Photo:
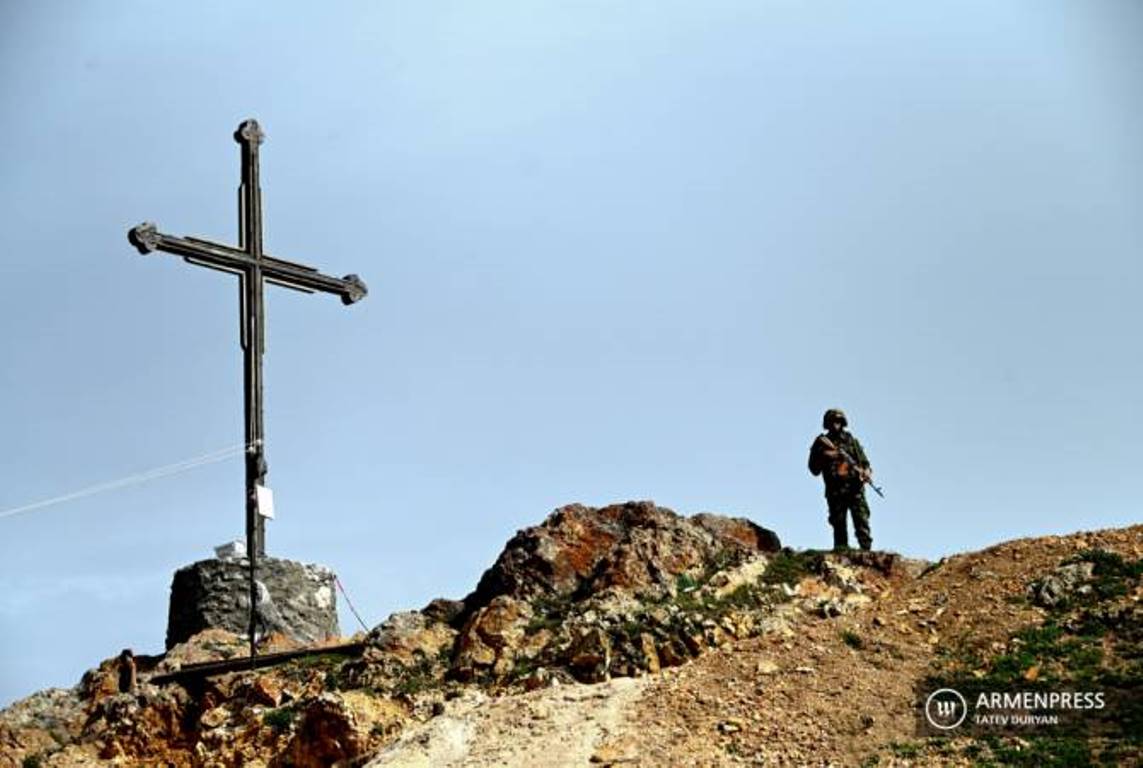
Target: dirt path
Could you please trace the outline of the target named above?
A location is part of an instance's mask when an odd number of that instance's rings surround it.
[[[613,762],[607,751],[597,752],[600,742],[618,732],[626,714],[645,688],[648,678],[623,678],[596,685],[561,686],[519,695],[487,700],[483,695],[463,698],[447,703],[445,712],[419,727],[410,730],[367,765],[373,768],[436,768],[514,766],[582,767],[592,762]]]

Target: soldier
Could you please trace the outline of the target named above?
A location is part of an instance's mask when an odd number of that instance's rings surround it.
[[[848,420],[840,409],[828,409],[823,416],[823,428],[827,431],[817,437],[811,447],[808,464],[811,474],[823,476],[829,513],[828,519],[833,529],[834,549],[848,548],[847,514],[852,513],[855,533],[861,549],[871,550],[872,541],[869,523],[870,512],[864,494],[864,483],[872,479],[872,470],[858,439],[845,429]]]

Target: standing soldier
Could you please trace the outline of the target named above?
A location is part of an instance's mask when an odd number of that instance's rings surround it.
[[[856,537],[862,550],[871,550],[872,541],[869,523],[870,512],[864,494],[864,484],[872,479],[872,470],[858,439],[845,429],[848,420],[840,409],[828,409],[823,416],[824,434],[818,435],[811,447],[808,464],[811,474],[823,476],[829,513],[828,519],[833,529],[834,549],[848,548],[847,514],[852,513]]]

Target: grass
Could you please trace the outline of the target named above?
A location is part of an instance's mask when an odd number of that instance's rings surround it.
[[[526,633],[532,634],[543,629],[554,631],[563,623],[573,604],[574,600],[571,595],[540,595],[532,600],[533,617],[526,626]]]
[[[955,688],[971,700],[981,691],[1052,690],[1103,691],[1108,707],[1062,724],[1050,733],[1022,733],[1020,741],[992,734],[980,736],[962,748],[962,754],[980,766],[1047,766],[1055,768],[1119,764],[1139,757],[1139,748],[1143,743],[1143,702],[1137,693],[1143,688],[1143,630],[1126,598],[1143,580],[1143,560],[1130,561],[1106,550],[1087,550],[1063,561],[1061,565],[1083,562],[1093,563],[1090,592],[1073,594],[1069,600],[1051,608],[1043,624],[1025,626],[1010,634],[1003,652],[984,657],[962,640],[939,652],[940,672],[928,678],[925,685]]]
[[[864,646],[864,641],[856,632],[850,629],[844,629],[839,633],[842,640],[846,645],[855,650],[861,650]]]
[[[795,584],[804,578],[821,572],[824,561],[824,553],[815,550],[796,551],[784,548],[771,559],[760,579],[763,584],[777,585],[782,583]]]
[[[291,660],[285,668],[285,675],[291,679],[298,682],[304,681],[309,678],[311,673],[315,671],[323,671],[327,674],[336,672],[340,670],[345,661],[345,657],[337,654],[319,654],[311,656],[305,656]]]
[[[1014,743],[992,736],[985,739],[991,755],[989,759],[981,759],[975,764],[981,766],[1016,766],[1034,768],[1079,768],[1087,766],[1094,766],[1090,749],[1085,739],[1070,737],[1059,738],[1034,736],[1021,738],[1021,743]]]
[[[278,733],[289,730],[296,717],[296,711],[293,706],[286,706],[266,711],[263,715],[263,723]]]
[[[441,683],[441,677],[436,674],[436,665],[432,659],[419,652],[414,652],[418,658],[412,665],[403,667],[394,686],[394,693],[411,696],[436,687]]]
[[[902,758],[915,758],[919,756],[921,751],[921,745],[914,742],[891,742],[889,746],[890,751],[896,756]]]

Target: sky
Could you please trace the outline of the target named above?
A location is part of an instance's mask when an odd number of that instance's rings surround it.
[[[368,626],[438,596],[463,597],[513,533],[566,504],[650,499],[677,512],[747,516],[798,548],[830,545],[821,481],[806,472],[806,454],[826,408],[844,408],[886,494],[870,497],[874,546],[931,559],[1013,538],[1138,524],[1143,258],[1143,5],[1133,0],[900,0],[648,2],[71,3],[6,0],[0,9],[0,512],[207,453],[243,441],[237,280],[163,254],[139,255],[125,239],[130,226],[153,220],[163,232],[237,242],[238,123],[254,116],[267,134],[261,151],[266,250],[337,275],[359,273],[371,288],[367,300],[346,308],[334,297],[267,288],[266,433],[277,518],[268,525],[269,553],[333,567]],[[242,462],[237,459],[0,519],[0,706],[47,686],[67,686],[118,650],[162,651],[171,574],[243,533]],[[340,600],[342,631],[359,628]]]

